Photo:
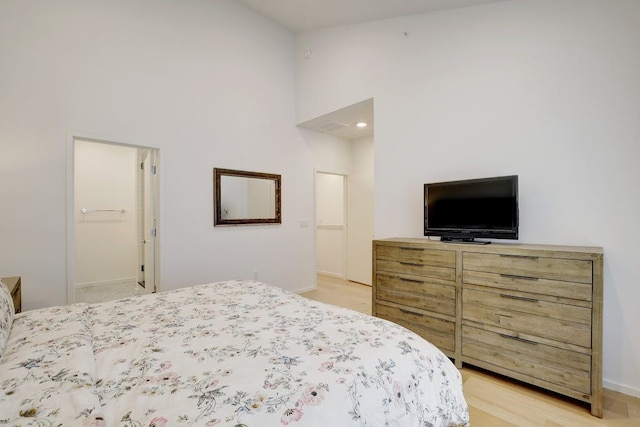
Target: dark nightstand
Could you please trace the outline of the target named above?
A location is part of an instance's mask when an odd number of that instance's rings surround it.
[[[2,278],[2,282],[6,285],[10,292],[12,296],[15,310],[15,313],[21,313],[21,279],[20,275],[15,277],[8,277]]]

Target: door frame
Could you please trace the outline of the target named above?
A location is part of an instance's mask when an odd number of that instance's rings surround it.
[[[66,192],[66,273],[67,288],[66,303],[70,304],[75,302],[75,214],[74,210],[75,200],[75,141],[77,140],[128,147],[137,149],[155,150],[157,170],[160,170],[160,148],[126,142],[115,142],[125,140],[125,138],[106,138],[102,136],[91,135],[86,132],[76,131],[67,131]],[[154,199],[153,208],[156,220],[156,233],[154,249],[154,259],[155,292],[162,288],[160,261],[160,246],[161,242],[160,235],[160,225],[161,211],[160,207],[161,189],[160,175],[158,171],[155,181],[157,188]]]

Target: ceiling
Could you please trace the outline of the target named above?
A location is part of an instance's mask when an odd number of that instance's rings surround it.
[[[295,32],[353,24],[415,14],[427,13],[499,2],[508,0],[235,0],[254,11]],[[300,124],[298,126],[349,140],[353,140],[372,135],[374,130],[373,99],[369,99]],[[360,120],[369,123],[367,127],[362,129],[355,126]]]
[[[235,0],[285,27],[297,32],[384,19],[408,15],[433,12],[498,2],[503,0]]]

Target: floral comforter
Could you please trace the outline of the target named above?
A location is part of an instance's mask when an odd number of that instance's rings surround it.
[[[30,311],[16,315],[0,365],[0,425],[69,426],[240,426],[257,427],[280,426],[449,426],[469,423],[459,372],[438,349],[411,332],[388,321],[306,299],[283,290],[254,281],[229,281],[92,305],[80,304]]]

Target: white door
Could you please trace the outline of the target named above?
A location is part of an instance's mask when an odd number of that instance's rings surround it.
[[[347,236],[346,211],[346,176],[336,174],[317,172],[316,177],[316,230],[317,272],[346,279],[346,258]]]
[[[142,149],[138,149],[140,165],[138,184],[138,201],[139,207],[138,211],[139,237],[139,250],[138,293],[151,293],[156,291],[156,257],[157,247],[156,242],[158,225],[157,222],[157,167],[156,162],[157,154],[156,150]]]

